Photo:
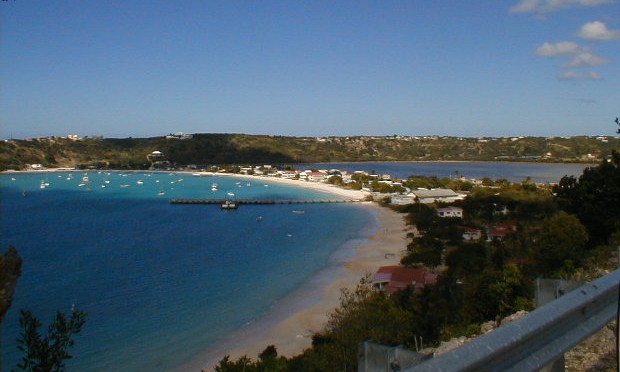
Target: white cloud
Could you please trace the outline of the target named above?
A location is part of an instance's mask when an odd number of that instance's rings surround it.
[[[552,44],[546,42],[541,46],[536,49],[535,53],[540,56],[547,57],[554,57],[562,55],[571,54],[577,54],[583,52],[583,50],[577,43],[565,41]]]
[[[615,40],[620,39],[620,30],[609,30],[606,24],[602,22],[598,21],[593,21],[595,22],[590,22],[583,25],[578,33],[581,38],[593,40]]]
[[[588,51],[582,51],[584,52],[577,53],[572,60],[568,63],[563,65],[563,67],[570,67],[568,68],[577,67],[587,67],[600,65],[609,63],[608,59],[594,55]]]
[[[573,71],[566,71],[558,78],[561,80],[591,80],[595,81],[598,80],[602,80],[602,78],[598,73],[594,72],[589,72],[580,74]]]
[[[616,0],[522,0],[518,3],[510,8],[510,12],[515,13],[548,13],[570,8],[593,6],[616,2]]]
[[[581,47],[577,43],[566,41],[553,44],[546,42],[535,50],[536,55],[549,58],[564,56],[572,56],[572,59],[568,62],[562,65],[562,67],[571,68],[587,67],[600,65],[609,63],[610,61],[606,58],[594,55],[588,48]]]

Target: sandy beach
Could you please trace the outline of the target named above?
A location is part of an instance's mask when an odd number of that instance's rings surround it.
[[[332,264],[309,280],[301,287],[281,300],[267,313],[255,322],[239,330],[184,365],[179,370],[204,370],[209,371],[226,355],[230,355],[232,359],[245,355],[253,359],[270,344],[276,346],[279,354],[289,357],[298,354],[311,345],[311,336],[322,329],[328,318],[328,314],[339,305],[341,288],[354,288],[364,275],[373,274],[380,266],[397,264],[406,248],[408,228],[404,221],[404,215],[366,201],[364,208],[370,208],[377,218],[377,230],[373,236],[354,248],[354,254],[346,255],[342,258],[334,257]],[[285,183],[292,186],[312,188],[350,199],[362,199],[368,194],[361,191],[343,189],[335,186],[319,183],[251,176],[241,176],[255,180],[260,179],[269,182]]]

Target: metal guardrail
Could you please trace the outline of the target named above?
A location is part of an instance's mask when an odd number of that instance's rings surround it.
[[[586,338],[602,328],[617,316],[619,296],[620,269],[583,286],[533,311],[529,314],[465,344],[459,348],[418,365],[404,370],[409,372],[464,371],[536,371],[546,366]]]

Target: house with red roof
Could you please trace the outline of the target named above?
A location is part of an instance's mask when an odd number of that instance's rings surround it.
[[[427,285],[431,285],[436,283],[438,275],[420,268],[409,268],[402,266],[395,265],[393,266],[383,266],[379,268],[372,278],[372,287],[378,290],[383,290],[391,294],[404,289],[410,286],[414,287],[416,291],[422,290]]]
[[[489,224],[485,226],[486,230],[487,237],[487,241],[499,240],[503,240],[508,234],[515,231],[516,229],[514,225],[502,223],[495,223],[493,224]]]
[[[459,228],[463,231],[462,236],[463,240],[466,241],[476,241],[481,239],[482,237],[482,230],[465,226],[459,226]]]

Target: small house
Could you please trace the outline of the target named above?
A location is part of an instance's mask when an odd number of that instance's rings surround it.
[[[378,269],[372,279],[373,288],[385,291],[391,294],[411,286],[415,288],[415,290],[421,290],[427,285],[431,285],[436,283],[438,275],[423,269],[415,268],[409,268],[402,266],[395,265],[393,266],[383,266]]]
[[[451,206],[450,207],[438,208],[436,209],[437,213],[438,216],[444,218],[462,218],[463,216],[463,209],[459,207],[455,207]]]

